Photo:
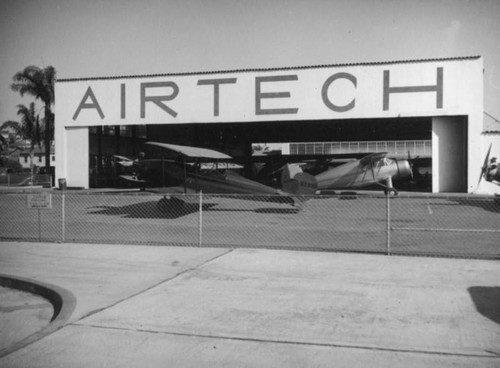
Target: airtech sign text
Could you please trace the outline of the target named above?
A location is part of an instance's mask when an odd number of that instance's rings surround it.
[[[387,65],[341,69],[337,68],[317,68],[290,70],[235,72],[231,73],[142,77],[59,82],[56,86],[56,91],[67,96],[65,100],[71,102],[55,111],[64,119],[64,126],[126,125],[131,124],[163,124],[258,121],[273,120],[308,120],[427,115],[441,115],[456,106],[460,106],[460,100],[466,99],[458,87],[453,85],[468,76],[457,75],[452,65]]]

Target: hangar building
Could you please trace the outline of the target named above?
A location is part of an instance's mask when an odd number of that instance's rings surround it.
[[[478,56],[456,58],[333,65],[132,76],[59,79],[55,84],[56,102],[55,108],[56,179],[65,178],[68,186],[85,188],[109,185],[109,178],[105,174],[113,154],[136,158],[144,142],[148,140],[213,148],[243,159],[250,159],[252,142],[363,142],[369,146],[371,142],[424,141],[432,148],[432,192],[471,192],[475,189],[485,153],[481,136],[483,125],[483,59]]]

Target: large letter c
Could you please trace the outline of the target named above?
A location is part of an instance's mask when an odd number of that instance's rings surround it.
[[[334,103],[329,100],[328,95],[328,90],[330,86],[335,80],[343,78],[348,80],[352,82],[355,87],[357,86],[357,81],[356,77],[351,74],[347,73],[336,73],[328,78],[325,82],[322,89],[322,98],[325,105],[330,109],[336,112],[345,112],[350,110],[354,108],[355,104],[355,99],[346,105],[342,106],[335,105]]]

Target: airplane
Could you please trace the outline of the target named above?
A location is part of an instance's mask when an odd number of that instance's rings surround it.
[[[116,155],[115,159],[117,163],[125,167],[133,167],[135,172],[130,175],[121,175],[123,179],[134,182],[155,192],[167,192],[159,205],[163,208],[181,207],[186,198],[182,199],[174,194],[203,192],[205,194],[251,194],[264,195],[260,199],[301,205],[301,200],[296,197],[303,194],[313,194],[316,190],[315,181],[303,180],[297,183],[291,192],[285,192],[246,178],[234,171],[235,168],[243,168],[231,162],[233,158],[227,154],[210,149],[154,142],[145,142],[149,149],[149,155],[140,159],[132,160],[125,157]]]
[[[398,193],[394,187],[392,182],[393,178],[407,177],[412,175],[411,159],[405,160],[400,160],[388,158],[386,152],[376,152],[368,155],[358,160],[353,160],[336,167],[330,168],[325,171],[313,176],[303,172],[299,165],[295,164],[287,164],[284,170],[283,179],[283,190],[286,191],[292,190],[297,184],[289,180],[293,179],[300,181],[306,180],[311,183],[312,177],[316,182],[317,191],[323,191],[335,189],[346,189],[359,188],[377,184],[385,187],[385,191],[386,195],[397,195]]]
[[[492,145],[491,143],[482,166],[480,175],[479,179],[475,193],[483,192],[489,194],[494,194],[494,203],[500,206],[500,193],[498,188],[500,185],[500,172],[498,168],[497,158],[495,157],[490,158]],[[485,180],[482,187],[480,192],[480,185],[483,179]]]
[[[487,181],[497,184],[500,184],[500,171],[498,170],[497,157],[492,157],[490,161],[489,157],[491,152],[492,145],[491,143],[489,148],[482,167],[480,176],[478,186],[483,178]]]

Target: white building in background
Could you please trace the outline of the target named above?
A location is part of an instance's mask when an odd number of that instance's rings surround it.
[[[27,170],[31,168],[31,164],[39,168],[41,167],[45,167],[45,151],[44,147],[40,148],[36,146],[33,153],[33,159],[30,155],[29,150],[24,150],[19,153],[19,163],[21,164],[22,168]],[[51,148],[50,161],[50,166],[56,167],[56,159],[54,151],[54,148]]]
[[[408,118],[421,118],[430,122],[430,137],[432,148],[432,192],[472,192],[476,189],[478,177],[487,149],[483,133],[483,59],[478,56],[458,58],[315,66],[173,74],[58,80],[56,84],[55,137],[57,154],[56,179],[65,178],[69,186],[89,188],[89,128],[94,127],[188,124],[220,124],[259,123],[259,129],[264,129],[261,123],[292,122],[304,125],[304,129],[315,129],[315,122],[357,121],[363,124],[364,129],[369,129],[371,119],[399,119],[402,130]]]

